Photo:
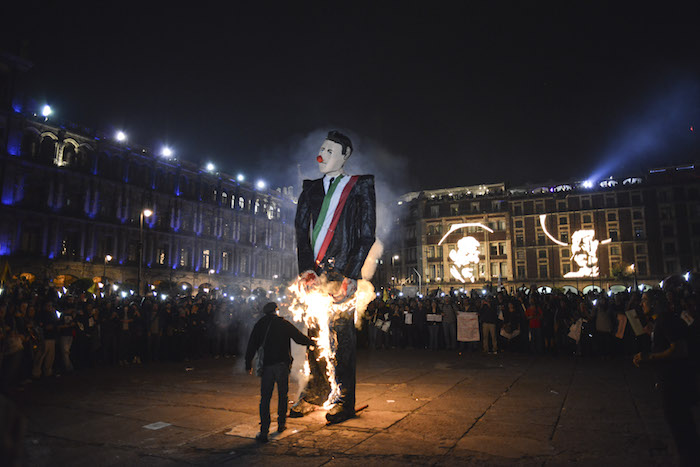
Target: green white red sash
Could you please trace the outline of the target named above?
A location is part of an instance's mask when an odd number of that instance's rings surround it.
[[[359,178],[358,176],[353,176],[339,175],[330,186],[324,198],[319,216],[312,232],[311,242],[314,249],[314,254],[317,265],[321,262],[334,235],[336,227],[350,192]]]

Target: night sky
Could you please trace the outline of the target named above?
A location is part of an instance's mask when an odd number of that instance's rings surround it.
[[[53,106],[56,120],[76,122],[108,132],[122,128],[132,141],[156,149],[168,142],[179,158],[203,163],[212,160],[222,171],[263,178],[275,186],[295,184],[298,162],[306,176],[317,176],[313,161],[325,131],[343,129],[353,137],[358,155],[351,166],[354,172],[382,172],[397,192],[498,181],[516,184],[636,173],[652,167],[696,161],[700,152],[696,128],[700,122],[700,38],[697,2],[674,6],[658,1],[654,10],[637,3],[599,2],[349,2],[342,7],[330,2],[260,2],[192,3],[181,9],[172,1],[159,8],[127,3],[24,2],[11,8],[11,25],[3,30],[2,45],[12,53],[21,53],[35,64],[22,83],[26,96]]]

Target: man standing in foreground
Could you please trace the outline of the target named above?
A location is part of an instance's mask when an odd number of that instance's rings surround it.
[[[284,431],[286,421],[288,398],[288,380],[292,360],[290,338],[300,345],[313,346],[313,341],[300,332],[295,326],[283,318],[277,315],[278,308],[276,302],[269,302],[263,308],[264,315],[255,325],[250,336],[245,357],[246,370],[252,374],[252,359],[260,346],[264,345],[263,371],[261,380],[260,423],[260,432],[256,437],[256,441],[267,442],[270,423],[270,401],[275,383],[277,384],[278,394],[278,432]]]

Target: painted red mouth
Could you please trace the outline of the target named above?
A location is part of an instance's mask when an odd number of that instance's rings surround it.
[[[325,161],[323,160],[322,156],[318,155],[320,156],[317,156],[316,161],[317,159],[317,162],[321,163]]]

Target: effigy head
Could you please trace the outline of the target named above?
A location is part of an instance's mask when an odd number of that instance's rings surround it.
[[[341,171],[345,163],[350,156],[353,150],[352,142],[349,137],[337,131],[330,131],[327,136],[320,149],[319,154],[316,159],[319,164],[319,170],[325,174],[333,174]]]

